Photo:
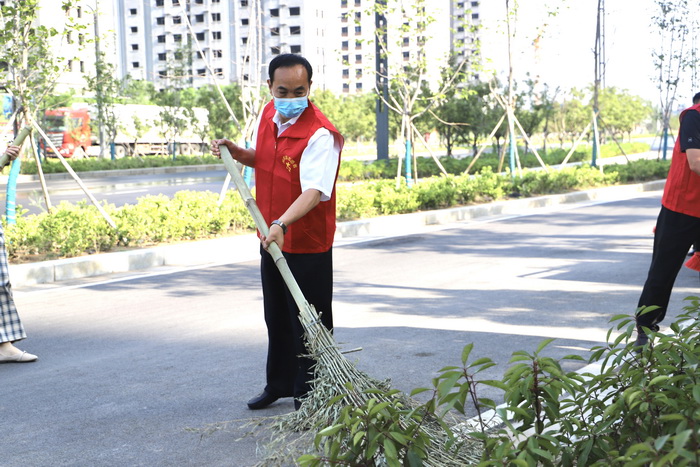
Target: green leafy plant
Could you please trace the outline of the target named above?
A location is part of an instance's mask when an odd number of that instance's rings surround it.
[[[314,446],[321,454],[306,454],[299,460],[302,466],[338,465],[360,466],[411,465],[458,465],[446,461],[434,462],[431,440],[416,431],[415,426],[438,426],[444,429],[450,453],[456,457],[467,452],[480,458],[473,465],[570,466],[678,466],[700,465],[700,297],[688,297],[683,313],[671,324],[668,332],[650,332],[650,341],[642,348],[634,348],[635,319],[629,315],[615,315],[605,344],[591,348],[589,364],[598,365],[599,371],[587,372],[564,371],[560,361],[544,355],[552,339],[544,340],[533,353],[522,351],[515,352],[501,380],[479,380],[476,375],[496,365],[489,358],[470,360],[474,345],[468,344],[462,352],[462,365],[444,367],[433,380],[432,395],[428,401],[417,406],[410,404],[395,391],[379,393],[362,407],[347,407],[336,421],[327,427],[319,427]],[[480,385],[498,388],[503,394],[503,404],[478,397]],[[466,414],[469,406],[476,412],[475,422],[454,421],[453,414]],[[562,359],[580,361],[583,357],[572,355]],[[412,391],[413,395],[431,390],[422,388]],[[412,448],[415,456],[407,457]]]

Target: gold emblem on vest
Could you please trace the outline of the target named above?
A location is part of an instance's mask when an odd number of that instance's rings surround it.
[[[298,165],[291,156],[287,156],[286,155],[282,157],[282,162],[285,166],[287,170],[291,173],[292,169],[297,169]]]

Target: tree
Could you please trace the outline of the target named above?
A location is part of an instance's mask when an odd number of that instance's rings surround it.
[[[104,128],[105,134],[100,131],[100,157],[107,157],[103,150],[104,146],[103,137],[110,143],[111,152],[114,157],[115,152],[114,141],[118,131],[118,123],[115,110],[115,106],[121,99],[121,92],[123,85],[122,81],[117,78],[116,68],[113,64],[106,61],[104,52],[100,52],[97,56],[95,67],[95,74],[86,76],[87,89],[95,94],[95,98],[98,110],[97,117],[95,122],[99,128]]]
[[[697,8],[690,8],[688,0],[656,0],[657,12],[653,17],[653,23],[656,27],[659,35],[657,46],[652,52],[654,63],[658,73],[657,81],[662,119],[662,130],[663,158],[666,159],[670,119],[674,109],[678,87],[685,77],[692,80],[696,75],[696,51],[688,51],[690,38],[697,35],[698,25],[696,16]]]
[[[386,80],[388,84],[388,98],[376,90],[386,106],[400,118],[400,134],[405,146],[406,182],[409,187],[413,184],[413,174],[411,169],[413,140],[418,131],[414,123],[425,113],[434,108],[445,98],[446,93],[460,74],[475,71],[475,65],[467,69],[467,58],[460,59],[447,79],[443,76],[442,82],[436,90],[430,89],[429,70],[435,66],[436,57],[429,54],[430,33],[435,19],[430,13],[437,3],[424,0],[416,0],[407,4],[398,0],[387,0],[383,2],[375,2],[371,14],[377,13],[388,19],[383,26],[378,26],[375,35],[375,40],[382,55],[388,59],[388,70],[383,74],[379,72],[378,81]],[[402,164],[398,164],[397,183]],[[394,51],[402,51],[400,56]],[[449,57],[445,57],[446,64]]]
[[[599,108],[604,128],[607,131],[614,137],[618,136],[623,137],[626,133],[629,138],[633,130],[643,123],[651,114],[651,105],[638,96],[630,95],[627,90],[620,90],[614,87],[610,87],[602,90],[599,95]]]
[[[337,96],[327,90],[320,91],[316,90],[312,95],[311,99],[335,125],[340,132],[348,140],[354,140],[359,141],[372,138],[375,131],[374,106],[374,96],[365,94],[363,95],[351,95]]]

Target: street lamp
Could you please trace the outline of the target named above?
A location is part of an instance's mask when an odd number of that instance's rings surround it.
[[[100,148],[99,157],[104,158],[105,149],[104,126],[104,106],[102,97],[102,76],[100,47],[100,41],[98,15],[97,6],[98,8],[98,0],[95,0],[95,9],[94,9],[88,5],[85,6],[92,12],[94,23],[95,45],[95,57],[96,87],[95,91],[96,95],[96,100],[98,115],[99,136]]]

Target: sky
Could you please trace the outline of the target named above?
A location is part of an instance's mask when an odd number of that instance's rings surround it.
[[[513,48],[515,80],[524,80],[526,72],[539,77],[541,82],[547,82],[551,88],[558,86],[567,89],[574,87],[583,88],[594,82],[594,53],[598,0],[518,0],[519,8],[516,26],[516,37],[520,45]],[[654,78],[655,73],[652,52],[657,45],[658,35],[651,26],[653,14],[657,9],[655,0],[606,0],[605,5],[605,52],[606,60],[604,86],[626,89],[632,94],[641,96],[656,105],[659,101],[659,93]],[[481,1],[481,15],[486,39],[482,45],[483,56],[491,59],[491,67],[507,74],[507,44],[505,30],[505,0]],[[692,99],[693,90],[679,89],[678,98],[682,101]],[[541,34],[537,51],[533,45],[533,40]],[[558,6],[558,14],[552,18],[548,13]]]

